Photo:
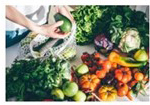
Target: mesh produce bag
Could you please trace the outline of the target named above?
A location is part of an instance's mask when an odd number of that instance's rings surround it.
[[[74,24],[71,31],[71,34],[67,37],[63,39],[54,39],[47,37],[43,35],[37,35],[37,34],[32,32],[30,33],[29,34],[26,38],[21,41],[20,46],[20,51],[19,58],[32,58],[32,57],[34,58],[45,57],[43,56],[47,57],[51,55],[51,54],[56,57],[60,57],[58,58],[63,59],[65,60],[73,58],[76,54],[76,42],[75,37],[76,29],[76,25]],[[45,43],[46,42],[47,42],[41,49],[37,51],[38,50],[34,50],[34,48],[36,48],[41,45]]]

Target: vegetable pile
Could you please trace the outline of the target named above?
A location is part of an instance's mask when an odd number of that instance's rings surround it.
[[[149,80],[149,70],[146,68],[149,68],[148,65],[147,59],[146,59],[142,62],[139,63],[138,61],[129,61],[132,59],[127,57],[123,59],[118,58],[118,56],[116,54],[120,55],[116,52],[112,51],[108,57],[108,59],[101,59],[101,57],[100,53],[96,52],[92,54],[90,54],[86,52],[81,56],[81,58],[83,62],[80,66],[75,69],[76,77],[76,81],[78,84],[80,89],[85,92],[87,96],[88,97],[90,97],[91,95],[96,98],[96,101],[112,101],[116,100],[117,96],[120,97],[124,97],[124,96],[128,97],[128,99],[133,101],[133,96],[138,96],[138,94],[148,95],[145,92],[147,88],[147,84]],[[135,55],[140,52],[138,50],[135,54]],[[90,101],[89,100],[88,98],[87,99],[86,101]],[[114,56],[117,56],[115,59]],[[120,61],[118,60],[116,59],[120,59]],[[126,59],[126,61],[123,60]],[[144,64],[144,65],[142,64],[143,62]]]
[[[102,33],[104,33],[108,39],[118,47],[122,50],[120,51],[127,53],[131,51],[131,50],[138,49],[142,47],[143,47],[146,49],[149,45],[149,22],[147,22],[146,18],[146,14],[140,11],[131,10],[130,7],[126,6],[79,6],[76,10],[72,12],[77,24],[77,31],[76,36],[77,44],[81,45],[86,44],[93,42],[94,38],[98,35]],[[130,43],[127,42],[131,41],[130,42]]]
[[[6,79],[6,99],[9,100],[9,98],[15,97],[17,101],[18,100],[42,100],[42,99],[50,97],[49,92],[50,94],[51,89],[61,86],[64,79],[71,79],[71,74],[69,73],[70,67],[69,63],[63,60],[57,59],[53,57],[51,57],[47,59],[41,61],[40,59],[20,60],[15,60],[15,61],[11,68],[7,68]]]

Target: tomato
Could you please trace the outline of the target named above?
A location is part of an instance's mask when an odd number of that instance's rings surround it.
[[[82,75],[79,80],[79,83],[82,90],[89,90],[93,92],[94,91],[97,89],[101,81],[95,74],[84,74],[86,75]]]
[[[84,52],[82,56],[81,57],[81,58],[83,62],[87,60],[90,56],[91,55],[86,52]]]
[[[95,54],[94,52],[94,58],[96,59],[100,59],[100,53],[96,52]]]
[[[102,65],[104,61],[102,60],[98,60],[97,63],[97,65]]]
[[[89,67],[89,71],[92,73],[93,73],[97,70],[97,66],[95,65],[91,67]]]
[[[123,83],[119,82],[121,83],[118,83],[118,87],[119,87],[117,92],[118,96],[122,97],[126,95],[127,94],[129,89],[127,84]]]
[[[143,73],[138,72],[134,74],[134,78],[138,81],[139,81],[143,80],[144,76]]]
[[[92,61],[90,60],[82,62],[88,66],[91,66],[92,65]]]
[[[102,69],[103,70],[97,70],[96,73],[97,77],[100,78],[104,78],[106,75],[106,70]]]
[[[104,101],[114,101],[117,97],[117,91],[114,87],[110,86],[102,86],[98,91],[98,97]]]
[[[115,78],[119,79],[117,80],[120,81],[121,81],[122,77],[122,73],[117,73],[116,75],[115,73]]]
[[[117,68],[117,63],[113,62],[112,64],[112,68]]]
[[[126,68],[116,69],[115,72],[115,78],[119,81],[125,83],[129,82],[132,78],[131,72],[129,68],[125,67]]]
[[[102,65],[103,69],[107,70],[108,73],[111,68],[111,62],[107,60],[105,61],[104,61]]]

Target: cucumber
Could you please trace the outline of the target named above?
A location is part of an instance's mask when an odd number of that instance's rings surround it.
[[[72,28],[72,24],[70,20],[65,16],[59,13],[55,14],[54,17],[56,22],[59,21],[63,21],[64,23],[59,27],[62,32],[66,33],[70,32]]]

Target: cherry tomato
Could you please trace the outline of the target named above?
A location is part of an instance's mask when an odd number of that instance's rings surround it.
[[[112,64],[112,68],[117,68],[117,63],[113,62]]]
[[[88,60],[90,61],[84,61],[83,63],[87,65],[87,66],[91,66],[92,65],[92,61]]]
[[[107,70],[108,73],[111,68],[111,62],[107,60],[103,62],[105,63],[102,64],[103,69]]]
[[[119,82],[121,83],[118,83],[119,86],[117,87],[119,87],[117,92],[118,96],[122,97],[126,95],[128,93],[129,89],[127,84],[123,83]]]
[[[91,67],[89,67],[89,71],[92,73],[93,73],[97,70],[97,66],[95,65]]]
[[[122,73],[117,73],[116,75],[115,73],[115,78],[117,78],[120,82],[122,78]]]
[[[94,58],[96,59],[100,59],[100,53],[96,52],[95,54],[94,52]]]
[[[86,52],[84,52],[82,56],[81,57],[81,58],[83,62],[89,58],[90,56],[91,55]]]
[[[102,60],[98,60],[97,63],[97,65],[102,65],[104,61]]]
[[[97,77],[100,78],[104,78],[106,75],[106,70],[102,69],[103,70],[97,70],[96,73]]]
[[[138,72],[134,74],[134,78],[138,81],[139,81],[143,80],[144,76],[143,73]]]

